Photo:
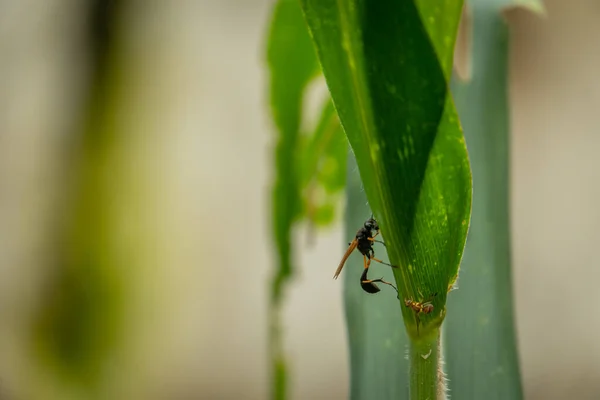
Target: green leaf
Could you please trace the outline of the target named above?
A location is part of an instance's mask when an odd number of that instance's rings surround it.
[[[115,122],[123,105],[124,82],[123,75],[125,65],[119,42],[118,20],[123,8],[115,2],[97,4],[89,10],[97,28],[88,37],[91,57],[95,62],[94,73],[90,75],[88,97],[86,101],[84,125],[66,169],[74,173],[66,180],[72,184],[56,228],[56,233],[48,275],[48,285],[31,321],[31,338],[32,353],[41,363],[40,369],[45,371],[48,384],[61,389],[67,388],[79,392],[82,398],[101,398],[105,387],[106,367],[108,361],[114,359],[122,343],[124,316],[125,271],[132,266],[121,261],[122,246],[118,241],[119,224],[114,214],[126,208],[122,201],[116,201],[115,192],[119,189],[115,183],[115,176],[123,177],[124,171],[117,161],[122,150],[119,145],[120,132],[115,129]],[[48,398],[45,384],[30,387],[31,398]]]
[[[277,266],[272,277],[269,317],[269,351],[271,360],[272,398],[282,399],[286,398],[287,368],[283,349],[280,317],[284,286],[290,279],[293,273],[291,238],[293,225],[301,215],[302,208],[300,159],[298,149],[300,145],[300,127],[302,119],[302,105],[304,93],[309,82],[319,71],[317,60],[297,0],[279,0],[274,8],[268,39],[267,59],[270,72],[270,104],[272,114],[278,133],[275,155],[276,178],[272,191],[272,229],[277,251]]]
[[[325,225],[334,221],[336,205],[339,201],[339,195],[346,183],[346,175],[345,170],[348,150],[347,141],[334,108],[332,101],[329,97],[323,106],[320,119],[312,135],[309,136],[308,143],[301,148],[304,159],[302,165],[302,183],[304,194],[306,216],[311,223],[318,225]]]
[[[304,9],[332,97],[354,152],[369,202],[380,223],[392,262],[400,266],[395,272],[402,296],[418,300],[421,294],[439,293],[434,302],[436,310],[424,320],[434,327],[441,323],[448,284],[457,274],[469,221],[471,191],[469,165],[464,140],[448,89],[445,74],[450,74],[450,63],[442,68],[437,56],[447,60],[446,51],[451,53],[456,33],[439,31],[431,38],[421,22],[420,13],[438,15],[440,19],[458,20],[462,3],[455,1],[440,2],[431,10],[420,11],[410,0],[370,2],[356,1],[321,2],[317,0],[302,0]],[[412,311],[402,306],[405,321],[412,336],[417,337],[415,317]],[[456,22],[445,25],[456,27]]]
[[[408,343],[408,340],[393,289],[384,285],[378,295],[367,295],[360,286],[360,278],[363,271],[363,258],[358,252],[349,258],[344,269],[344,301],[348,335],[350,362],[350,400],[369,399],[402,399],[408,396],[408,360],[404,357]],[[346,223],[346,238],[344,246],[355,236],[356,232],[370,216],[371,212],[358,173],[355,159],[352,155],[348,161]],[[391,269],[384,266],[374,265],[370,271],[373,278],[383,277],[386,281],[392,282],[394,278]],[[387,253],[384,245],[376,244],[375,249],[377,257],[387,260]]]
[[[498,8],[515,7],[519,7],[527,9],[530,11],[539,15],[546,15],[546,10],[542,0],[496,0]],[[482,2],[481,0],[471,0],[471,3],[480,5],[487,6],[486,2]]]
[[[278,264],[272,280],[270,308],[269,312],[271,371],[273,381],[272,398],[281,399],[286,398],[287,368],[282,345],[280,315],[285,285],[291,278],[294,270],[291,236],[294,226],[306,218],[311,225],[322,226],[331,223],[335,217],[335,209],[339,202],[339,194],[345,185],[345,167],[347,155],[347,143],[331,100],[328,98],[323,107],[319,121],[309,135],[301,135],[300,128],[303,118],[302,103],[308,84],[321,72],[299,4],[296,0],[280,0],[275,4],[268,40],[267,58],[270,70],[270,102],[273,119],[278,130],[278,140],[275,152],[276,175],[272,200],[272,217],[274,238],[277,250]]]
[[[416,2],[409,0],[382,1],[340,0],[333,2],[302,0],[303,8],[332,97],[354,153],[369,203],[380,224],[391,262],[400,267],[393,271],[401,294],[399,305],[414,349],[425,352],[413,358],[413,371],[420,371],[419,359],[427,360],[429,376],[420,381],[426,386],[410,388],[412,398],[435,398],[437,394],[436,378],[438,329],[444,318],[447,288],[457,276],[469,223],[471,199],[471,178],[466,148],[456,112],[448,88],[452,56],[462,1]],[[419,330],[414,311],[402,305],[405,298],[421,302],[434,293],[438,294],[433,300],[434,312],[420,318],[421,325]],[[434,353],[433,359],[427,359],[428,349]]]
[[[454,81],[452,87],[463,125],[473,167],[474,197],[472,220],[457,290],[452,292],[449,302],[450,311],[444,328],[446,361],[453,397],[467,399],[521,399],[522,391],[514,329],[510,255],[509,214],[509,175],[508,52],[509,32],[497,6],[486,1],[472,1],[471,16],[473,24],[472,41],[472,79],[468,82]]]
[[[270,102],[273,119],[279,132],[275,153],[275,161],[277,174],[273,190],[273,228],[278,254],[278,269],[275,276],[272,289],[272,302],[281,301],[281,293],[284,282],[291,276],[293,270],[290,249],[290,238],[293,221],[299,216],[301,209],[300,178],[298,168],[297,149],[300,142],[300,126],[302,118],[302,104],[304,93],[309,82],[319,71],[313,48],[304,23],[298,3],[294,0],[280,0],[275,6],[269,34],[267,56],[270,73]]]

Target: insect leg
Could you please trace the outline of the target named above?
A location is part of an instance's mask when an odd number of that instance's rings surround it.
[[[387,247],[385,243],[385,242],[371,238],[368,238],[370,241],[382,244]]]
[[[371,260],[373,260],[385,265],[389,266],[393,268],[398,268],[398,267],[385,262],[381,260],[374,257],[372,257]]]
[[[371,237],[370,237],[366,239],[372,242],[376,242],[384,245],[385,246],[386,246],[385,242],[378,240],[374,238],[378,234],[374,235],[374,237]]]
[[[397,292],[398,292],[397,288],[391,283],[384,280],[382,278],[378,279],[374,279],[362,280],[361,283],[363,284],[382,283],[391,286]]]

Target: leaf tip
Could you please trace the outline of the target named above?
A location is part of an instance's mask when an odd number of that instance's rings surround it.
[[[472,15],[470,7],[464,3],[461,17],[458,28],[454,56],[454,71],[457,78],[463,82],[467,82],[471,81],[472,71]]]
[[[547,11],[542,0],[514,0],[511,5],[506,6],[503,10],[505,12],[515,9],[522,8],[527,10],[540,17],[545,18],[547,17]]]

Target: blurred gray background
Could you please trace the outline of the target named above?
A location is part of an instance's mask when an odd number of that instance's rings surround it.
[[[104,379],[116,398],[172,399],[267,399],[266,323],[267,283],[273,265],[268,222],[274,132],[267,111],[267,73],[264,61],[264,40],[272,0],[224,0],[138,1],[126,9],[120,37],[129,62],[144,66],[134,73],[119,124],[128,137],[121,142],[140,193],[157,201],[134,203],[154,234],[145,269],[137,272],[135,289],[128,292],[127,344],[115,361],[115,371]],[[600,399],[600,345],[596,337],[600,326],[597,248],[600,237],[600,163],[596,154],[600,144],[600,23],[600,1],[546,0],[547,18],[540,18],[520,9],[507,13],[512,32],[511,69],[512,149],[512,220],[518,339],[526,399]],[[0,0],[0,389],[23,400],[32,384],[50,397],[67,389],[67,384],[41,368],[29,352],[23,336],[44,280],[48,226],[65,184],[60,171],[66,138],[76,123],[86,75],[81,39],[83,2],[72,0]],[[298,264],[302,267],[289,294],[285,313],[286,345],[292,366],[291,389],[293,399],[344,399],[348,393],[348,369],[340,283],[330,280],[345,241],[340,224],[319,234],[315,247],[307,247],[304,233],[298,232]]]

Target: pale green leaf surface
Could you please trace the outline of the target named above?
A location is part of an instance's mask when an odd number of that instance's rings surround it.
[[[507,0],[508,3],[507,6],[515,6],[525,8],[539,15],[546,15],[546,9],[544,5],[542,0],[515,0],[509,1]]]
[[[457,290],[449,297],[449,311],[444,328],[447,371],[453,396],[462,399],[502,399],[517,400],[522,398],[522,393],[514,326],[510,258],[509,213],[509,176],[508,171],[509,153],[508,74],[508,28],[500,12],[500,6],[484,1],[471,1],[472,35],[472,79],[468,82],[453,81],[452,88],[463,126],[473,168],[474,196],[472,220]],[[516,2],[503,1],[503,5]]]
[[[545,15],[546,11],[544,4],[542,0],[470,0],[465,3],[478,7],[481,6],[491,11],[492,10],[499,12],[504,9],[511,7],[521,7],[529,10],[539,15]]]

